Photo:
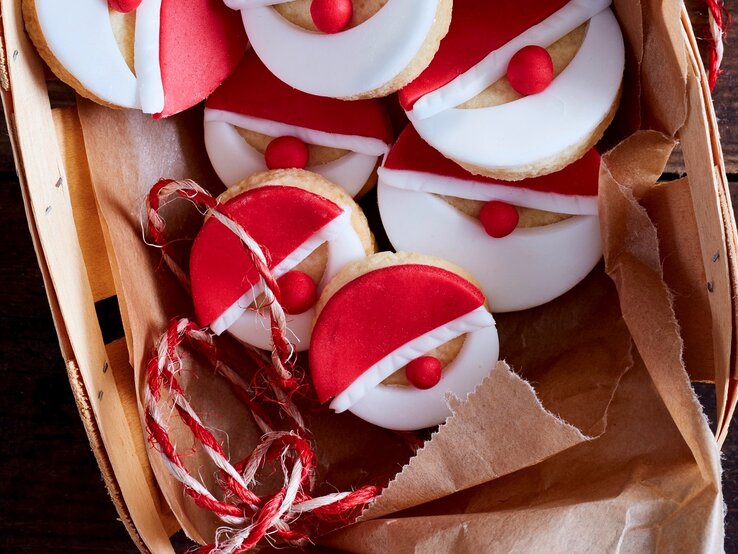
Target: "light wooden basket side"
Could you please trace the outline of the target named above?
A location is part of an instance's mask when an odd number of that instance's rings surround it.
[[[12,144],[30,229],[73,392],[93,450],[113,501],[126,528],[139,548],[159,553],[173,552],[169,537],[177,528],[159,492],[145,454],[144,437],[139,423],[131,369],[128,363],[125,344],[105,345],[95,309],[95,301],[113,292],[106,250],[101,241],[100,222],[89,177],[81,132],[75,133],[76,111],[52,114],[42,63],[24,31],[20,0],[0,0],[0,11],[7,86],[2,92],[3,107]],[[123,387],[125,373],[129,373],[130,391]]]
[[[719,444],[723,445],[738,399],[736,393],[738,373],[738,306],[736,299],[738,288],[738,235],[720,141],[719,131],[707,78],[688,12],[684,7],[681,19],[688,57],[688,70],[687,81],[689,112],[686,123],[680,134],[695,216],[698,227],[706,278],[704,286],[708,289],[712,316],[713,344],[717,411],[716,434]]]

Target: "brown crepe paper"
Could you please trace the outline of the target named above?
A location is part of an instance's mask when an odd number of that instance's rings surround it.
[[[317,445],[325,491],[372,483],[389,484],[379,499],[364,512],[359,523],[318,539],[322,544],[353,551],[639,551],[682,550],[692,552],[721,550],[723,534],[718,452],[684,368],[682,335],[686,337],[686,360],[703,379],[715,374],[703,345],[705,330],[691,318],[706,306],[695,270],[700,264],[699,242],[690,239],[689,194],[686,181],[656,185],[674,143],[671,137],[686,117],[684,81],[672,8],[656,1],[639,3],[622,1],[614,3],[628,39],[629,75],[644,76],[642,88],[626,88],[618,129],[626,129],[636,121],[655,121],[660,132],[637,132],[603,157],[599,201],[606,260],[579,287],[543,307],[497,317],[505,363],[501,363],[467,400],[452,399],[453,415],[413,458],[401,437],[364,423],[349,414],[337,416],[324,410],[311,411],[308,418]],[[109,110],[80,99],[79,108],[91,172],[104,223],[115,255],[116,280],[140,402],[144,367],[156,339],[172,317],[192,314],[191,302],[161,264],[159,252],[142,241],[141,210],[146,192],[161,177],[192,178],[215,192],[221,189],[203,153],[201,111],[158,122],[139,114]],[[210,370],[192,363],[180,376],[197,410],[219,434],[234,461],[253,448],[258,438],[257,428],[227,388]],[[220,522],[195,506],[162,466],[158,453],[150,449],[150,461],[164,495],[187,535],[200,542],[211,541]],[[182,428],[174,426],[173,436],[190,470],[213,487],[216,471]],[[193,214],[180,204],[170,210],[187,214],[168,227],[172,237],[184,235]],[[671,90],[660,90],[656,79],[664,79]],[[671,53],[658,68],[654,57]]]

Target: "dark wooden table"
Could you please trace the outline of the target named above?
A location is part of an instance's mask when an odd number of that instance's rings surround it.
[[[0,252],[0,552],[136,552],[108,497],[77,412],[67,379],[30,237],[6,131],[2,127],[0,137],[0,205],[6,218]],[[725,72],[715,92],[715,104],[720,122],[728,170],[735,185],[731,190],[735,204],[738,193],[738,49],[728,44]],[[728,508],[726,523],[726,552],[738,552],[738,429],[736,425],[724,448],[724,496]],[[711,385],[697,385],[697,391],[709,414],[714,413],[714,396]],[[699,33],[705,15],[697,8],[694,15]],[[734,14],[738,14],[738,0],[726,2]],[[676,164],[669,169],[678,173],[682,169]],[[60,94],[56,102],[63,102],[68,96]]]

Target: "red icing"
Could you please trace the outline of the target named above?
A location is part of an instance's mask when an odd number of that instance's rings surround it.
[[[336,33],[342,31],[349,23],[351,19],[353,11],[352,0],[312,0],[310,8],[311,16],[313,22],[318,30],[324,33]]]
[[[384,167],[388,169],[413,171],[480,183],[518,187],[540,192],[547,192],[575,196],[597,196],[598,190],[600,159],[599,153],[593,148],[581,158],[558,172],[539,177],[510,182],[471,174],[454,162],[443,156],[424,141],[412,127],[407,126],[387,156]]]
[[[160,63],[165,96],[164,110],[156,117],[167,117],[191,107],[207,97],[234,71],[246,48],[247,41],[240,13],[229,9],[221,0],[163,0],[161,8],[160,51]]]
[[[535,45],[529,45],[515,53],[508,64],[507,75],[510,84],[514,90],[523,95],[530,95],[542,92],[552,83],[554,75],[554,65],[550,55],[546,49]]]
[[[296,187],[269,185],[247,191],[226,202],[221,209],[234,220],[240,224],[263,249],[272,269],[296,249],[343,212],[341,208],[323,197]],[[211,216],[206,222],[193,244],[190,261],[190,274],[192,286],[192,295],[198,319],[202,325],[209,325],[258,282],[258,275],[244,247],[235,234]]]
[[[477,287],[459,275],[437,267],[417,264],[407,264],[381,268],[363,275],[348,283],[331,297],[323,309],[314,326],[309,354],[312,379],[320,402],[325,402],[339,394],[374,364],[403,345],[480,307],[484,302],[484,295]]]
[[[490,53],[499,48],[529,28],[539,23],[567,4],[569,0],[458,0],[454,2],[452,22],[448,33],[442,41],[438,52],[428,68],[416,79],[400,91],[399,95],[401,103],[408,112],[419,98],[447,84],[476,65]]]
[[[138,8],[142,1],[143,0],[108,0],[108,4],[110,8],[114,10],[119,12],[126,13],[130,12]]]
[[[309,157],[309,153],[307,145],[297,137],[286,136],[276,138],[269,143],[264,154],[266,166],[270,169],[280,169],[293,168],[304,169],[307,165]]]
[[[422,356],[412,361],[406,366],[405,371],[406,377],[412,386],[422,390],[429,389],[438,384],[442,375],[442,364],[437,358],[430,356]]]
[[[393,136],[390,121],[381,103],[376,100],[345,101],[306,94],[285,84],[270,73],[252,50],[245,57],[237,70],[207,101],[206,107],[341,135],[376,138],[388,144],[392,144]]]
[[[281,293],[281,304],[286,313],[295,315],[303,313],[315,305],[317,301],[317,288],[311,277],[305,273],[298,270],[292,270],[283,275],[277,282]]]
[[[515,206],[499,201],[490,201],[483,206],[480,213],[479,219],[487,234],[494,238],[501,238],[507,236],[513,232],[517,226],[519,221],[519,215]]]

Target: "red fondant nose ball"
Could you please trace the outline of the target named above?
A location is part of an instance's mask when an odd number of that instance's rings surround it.
[[[136,9],[141,4],[142,0],[108,0],[109,7],[114,10],[119,12],[126,13],[130,12]]]
[[[290,136],[284,136],[273,139],[268,145],[264,153],[266,166],[270,169],[285,169],[294,168],[303,169],[307,166],[309,155],[308,146],[298,138]]]
[[[287,273],[277,280],[278,285],[281,293],[281,305],[287,314],[295,315],[303,313],[315,305],[317,301],[317,291],[316,286],[311,277],[305,273],[297,270],[294,270]]]
[[[499,201],[489,201],[482,207],[479,218],[482,225],[489,236],[496,238],[501,238],[507,236],[513,232],[517,226],[519,221],[519,215],[515,206]]]
[[[405,370],[407,380],[415,387],[423,390],[431,388],[438,384],[440,380],[442,372],[442,367],[441,363],[437,358],[430,356],[423,356],[408,363]]]
[[[317,29],[324,33],[336,33],[341,31],[346,28],[350,21],[352,16],[353,10],[352,0],[312,0],[310,10],[312,19]]]
[[[530,95],[540,93],[550,85],[554,76],[554,66],[550,55],[546,49],[539,46],[531,45],[523,48],[513,55],[508,65],[507,74],[508,79],[514,90],[523,95]]]

